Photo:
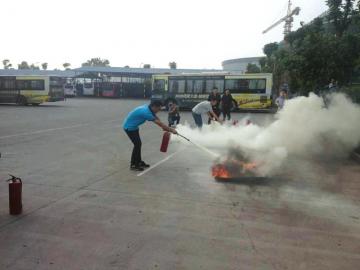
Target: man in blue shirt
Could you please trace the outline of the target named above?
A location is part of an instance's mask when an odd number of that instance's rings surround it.
[[[168,127],[163,123],[162,123],[156,115],[161,109],[162,105],[161,101],[153,101],[150,105],[146,105],[140,106],[136,108],[128,114],[123,124],[123,128],[134,145],[133,151],[132,152],[130,169],[132,170],[141,171],[150,166],[143,161],[141,157],[141,145],[142,145],[139,133],[139,126],[148,121],[152,121],[164,130],[172,133],[177,134],[176,130],[172,128]]]

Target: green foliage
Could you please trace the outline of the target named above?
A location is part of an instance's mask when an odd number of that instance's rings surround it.
[[[266,45],[265,45],[263,50],[265,54],[267,57],[271,57],[274,53],[275,52],[277,51],[279,47],[279,43],[275,42],[274,43],[270,43]]]
[[[48,66],[48,63],[45,62],[41,64],[43,70],[47,70]]]
[[[350,24],[353,16],[356,11],[354,7],[355,0],[327,0],[326,2],[329,7],[328,20],[334,26],[336,34],[338,37],[342,37],[342,36],[346,31]]]
[[[30,67],[30,69],[35,70],[40,70],[40,68],[34,64],[31,64]]]
[[[110,66],[110,64],[109,60],[105,59],[97,58],[92,58],[92,59],[85,61],[87,62],[82,63],[83,68],[84,67],[86,66],[101,67],[106,67]]]
[[[265,45],[264,51],[266,58],[261,60],[260,63],[262,72],[272,72],[274,76],[274,85],[277,89],[282,83],[289,83],[291,91],[306,94],[311,91],[325,88],[329,81],[333,78],[338,81],[341,86],[350,83],[353,79],[357,70],[360,74],[360,27],[356,27],[354,18],[359,17],[359,9],[354,9],[354,0],[328,0],[329,10],[329,14],[325,21],[321,18],[316,19],[310,24],[305,25],[296,31],[287,35],[286,40],[280,44],[272,43]]]
[[[12,63],[11,65],[10,60],[6,59],[5,58],[2,62],[4,67],[4,69],[8,69],[12,67]]]
[[[18,69],[30,69],[30,68],[29,64],[25,61],[23,61],[19,64],[18,65]]]
[[[256,64],[248,63],[246,73],[260,73],[261,71],[261,70]]]
[[[70,70],[70,68],[71,64],[66,62],[66,63],[63,64],[64,69],[66,70]]]
[[[169,65],[170,69],[176,69],[177,67],[177,63],[175,62],[169,62]]]
[[[145,64],[144,63],[143,68],[151,68],[151,65],[149,64]]]

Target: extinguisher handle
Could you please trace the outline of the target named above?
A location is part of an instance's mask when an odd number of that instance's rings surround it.
[[[13,175],[9,174],[9,175],[11,178],[5,181],[7,181],[7,182],[11,181],[16,182],[14,181],[19,181],[21,184],[22,182],[21,178],[17,177]]]

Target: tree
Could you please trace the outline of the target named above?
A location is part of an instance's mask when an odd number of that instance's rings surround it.
[[[45,62],[41,64],[43,70],[47,70],[48,66],[48,63]]]
[[[70,68],[71,64],[66,62],[66,63],[63,64],[64,69],[66,70],[70,70]]]
[[[97,58],[91,58],[91,59],[86,61],[86,62],[82,64],[83,67],[86,66],[103,67],[107,67],[111,65],[110,64],[109,60],[105,59]]]
[[[260,69],[256,64],[248,63],[246,73],[260,73],[261,71]]]
[[[124,68],[131,68],[129,67],[131,66],[128,65],[124,66]]]
[[[336,35],[336,36],[340,38],[348,28],[351,23],[355,11],[354,6],[355,0],[327,0],[326,2],[329,7],[328,20],[334,27]]]
[[[11,65],[10,60],[6,59],[5,58],[2,62],[4,67],[4,69],[8,69],[12,67],[12,63]]]
[[[23,61],[19,64],[18,65],[18,69],[30,69],[30,67],[27,62],[28,61]]]
[[[34,64],[31,64],[30,67],[30,69],[35,70],[40,70],[40,68]]]
[[[275,52],[277,51],[279,47],[279,43],[275,42],[274,43],[270,43],[264,46],[263,50],[264,54],[268,57],[271,57],[274,53]]]
[[[169,62],[169,65],[170,69],[176,69],[177,67],[177,63],[175,62]]]
[[[145,64],[144,63],[143,68],[151,68],[151,65],[149,64]]]

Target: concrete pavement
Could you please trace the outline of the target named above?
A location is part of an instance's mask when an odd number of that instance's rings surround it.
[[[15,218],[8,215],[7,183],[0,184],[0,269],[286,269],[357,269],[360,259],[360,232],[359,183],[360,167],[348,160],[333,160],[303,161],[294,167],[289,159],[289,170],[285,170],[283,175],[255,184],[241,182],[228,184],[216,182],[210,175],[211,158],[197,149],[181,143],[172,143],[167,154],[159,153],[162,132],[150,122],[142,129],[143,159],[153,164],[171,155],[164,163],[140,176],[128,170],[131,146],[120,126],[123,118],[131,108],[145,102],[141,101],[84,98],[36,107],[0,106],[0,150],[3,155],[0,161],[0,177],[5,178],[8,172],[24,178],[24,214]],[[254,122],[266,124],[272,121],[272,115],[255,114],[250,116]],[[189,113],[182,113],[183,120],[191,120]],[[160,116],[165,121],[167,117],[163,112]],[[235,117],[240,118],[245,116],[237,113]]]

